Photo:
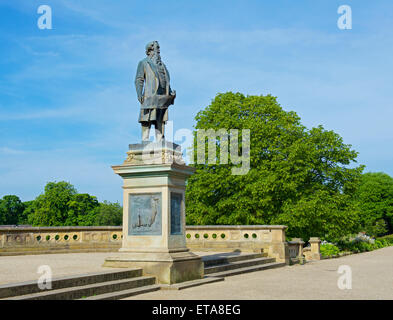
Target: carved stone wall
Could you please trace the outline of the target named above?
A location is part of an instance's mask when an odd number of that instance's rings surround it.
[[[122,237],[122,227],[117,227],[21,227],[0,228],[0,255],[34,254],[68,252],[116,251],[121,247]],[[196,251],[231,251],[260,252],[264,250],[269,256],[274,257],[279,261],[289,263],[290,251],[291,247],[292,256],[299,256],[300,247],[298,243],[288,245],[285,239],[286,226],[263,225],[251,226],[228,226],[186,226],[186,239],[187,247]]]

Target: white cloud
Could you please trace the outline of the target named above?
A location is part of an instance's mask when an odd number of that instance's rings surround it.
[[[20,150],[7,147],[0,147],[0,154],[7,155],[21,155],[27,153],[23,150]]]

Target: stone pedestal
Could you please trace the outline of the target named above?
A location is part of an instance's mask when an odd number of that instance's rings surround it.
[[[276,227],[271,229],[271,242],[269,246],[268,252],[270,257],[275,257],[277,262],[285,262],[286,264],[290,264],[288,243],[286,241],[285,230],[288,228],[285,226],[278,226],[278,228]]]
[[[311,237],[309,241],[309,242],[311,246],[311,259],[314,260],[321,260],[320,248],[321,240],[317,237]]]
[[[194,173],[195,169],[184,164],[179,146],[165,141],[161,143],[141,144],[130,145],[127,160],[121,165],[112,167],[115,172],[123,178],[123,233],[122,246],[118,255],[105,259],[104,267],[142,267],[145,274],[155,275],[160,283],[171,284],[203,277],[203,263],[200,257],[190,252],[186,247],[185,228],[185,187],[186,179]]]

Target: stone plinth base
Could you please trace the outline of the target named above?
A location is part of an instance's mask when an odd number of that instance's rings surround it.
[[[114,257],[110,257],[106,258],[103,267],[128,268],[143,268],[143,275],[155,275],[159,284],[173,284],[181,282],[203,278],[204,274],[204,265],[201,258],[193,253],[188,251],[160,252],[123,252]]]
[[[123,164],[139,165],[160,164],[169,163],[186,164],[182,158],[182,154],[180,146],[174,143],[163,140],[159,142],[144,142],[136,144],[130,144],[129,147],[130,150],[127,153],[127,158]]]
[[[128,157],[122,165],[112,167],[115,173],[123,177],[123,233],[122,246],[118,255],[105,259],[104,267],[120,267],[131,268],[138,267],[143,269],[144,274],[156,276],[158,283],[171,284],[203,278],[204,266],[200,257],[190,252],[186,246],[185,225],[185,188],[187,178],[195,172],[195,168],[185,165],[179,145],[164,140],[159,142],[131,144],[127,153]]]

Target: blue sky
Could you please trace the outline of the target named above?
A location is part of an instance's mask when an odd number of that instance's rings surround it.
[[[40,194],[48,181],[69,181],[81,192],[97,196],[99,200],[122,201],[121,179],[112,172],[111,165],[122,164],[129,144],[140,139],[140,127],[137,121],[139,108],[133,83],[138,61],[144,58],[144,45],[151,40],[160,41],[162,58],[171,73],[171,85],[177,92],[176,102],[169,116],[174,122],[174,130],[185,128],[192,129],[197,112],[207,106],[218,92],[234,91],[246,94],[273,94],[285,110],[296,111],[307,127],[321,125],[336,132],[359,153],[358,163],[366,165],[366,171],[383,171],[393,176],[393,80],[393,2],[389,0],[368,1],[300,0],[251,1],[211,0],[157,1],[101,0],[0,0],[0,195],[16,194],[24,201],[33,199]],[[337,26],[338,6],[351,5],[353,18],[353,30],[340,30]],[[44,4],[52,7],[53,30],[39,30],[37,8]]]

